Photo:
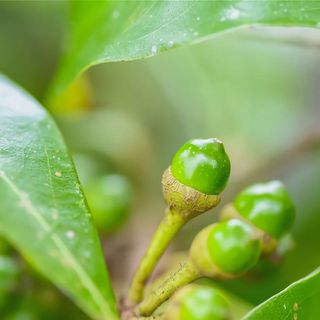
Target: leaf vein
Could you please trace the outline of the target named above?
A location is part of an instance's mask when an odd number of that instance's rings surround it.
[[[109,306],[105,302],[104,298],[97,287],[92,281],[89,276],[86,272],[77,262],[75,258],[58,235],[50,233],[51,229],[49,224],[47,222],[32,204],[30,200],[26,198],[26,193],[17,187],[12,180],[8,177],[4,171],[0,170],[0,176],[4,181],[23,203],[25,208],[29,214],[35,218],[35,219],[45,231],[49,233],[53,241],[62,254],[72,265],[78,276],[83,282],[93,297],[101,311],[103,316],[109,316],[111,312]]]

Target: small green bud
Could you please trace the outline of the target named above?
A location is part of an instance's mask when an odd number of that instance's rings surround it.
[[[181,183],[205,194],[212,195],[217,195],[221,193],[226,186],[230,173],[230,161],[228,156],[226,153],[222,142],[214,138],[209,139],[197,139],[191,140],[184,144],[177,152],[172,160],[171,169],[173,176]]]
[[[93,217],[98,228],[105,233],[110,233],[119,228],[121,224],[123,224],[127,217],[129,212],[129,207],[131,195],[131,189],[129,183],[125,177],[120,175],[113,174],[109,175],[105,175],[93,180],[84,188],[89,205],[92,211]]]
[[[163,320],[177,319],[175,320],[225,320],[230,319],[230,307],[228,302],[222,293],[217,289],[207,286],[189,285],[178,290],[170,300]]]
[[[278,238],[288,231],[292,225],[295,217],[295,209],[290,197],[284,185],[279,181],[271,181],[271,182],[256,184],[247,188],[237,196],[234,202],[234,207],[241,216],[247,219],[258,228],[262,230],[274,238]]]
[[[219,278],[230,278],[235,277],[245,272],[249,269],[254,266],[258,259],[260,254],[260,235],[255,229],[246,222],[236,219],[231,219],[211,225],[201,231],[196,237],[192,244],[190,254],[192,260],[199,270],[204,276]]]

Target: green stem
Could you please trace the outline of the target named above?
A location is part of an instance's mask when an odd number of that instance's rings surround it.
[[[144,288],[146,283],[154,268],[159,259],[162,255],[175,235],[179,230],[187,221],[185,217],[177,212],[172,210],[168,208],[164,218],[158,227],[155,233],[143,258],[142,259],[134,276],[132,282],[129,292],[129,298],[133,303],[138,303],[142,300]]]
[[[179,288],[201,277],[199,271],[190,260],[189,260],[181,264],[179,269],[173,273],[171,273],[167,279],[160,285],[149,294],[141,303],[138,307],[139,314],[144,315],[150,315],[158,307],[165,301],[170,298],[173,293]]]

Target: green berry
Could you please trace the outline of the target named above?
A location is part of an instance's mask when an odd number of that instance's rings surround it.
[[[131,189],[129,183],[125,177],[120,175],[113,174],[109,175],[106,175],[93,180],[86,186],[85,191],[89,205],[91,209],[97,227],[102,231],[106,233],[110,233],[118,229],[120,225],[124,223],[128,215],[131,195]]]
[[[221,193],[226,186],[230,173],[230,161],[228,156],[225,151],[223,144],[218,139],[213,138],[209,139],[197,139],[191,140],[186,143],[178,150],[173,159],[171,166],[172,175],[181,183],[205,194],[212,195],[217,195]]]
[[[229,305],[225,297],[218,290],[211,287],[205,286],[192,286],[192,288],[181,298],[180,307],[180,317],[176,320],[224,320],[229,319]]]
[[[280,181],[272,181],[266,183],[256,184],[247,188],[237,196],[234,202],[234,206],[240,215],[247,219],[257,227],[273,237],[278,238],[288,231],[294,222],[295,214],[294,206],[286,189]]]
[[[257,261],[260,254],[260,242],[256,230],[248,224],[243,221],[236,219],[233,219],[215,224],[208,236],[207,243],[209,254],[215,265],[223,272],[229,274],[239,274],[244,272],[254,266]]]

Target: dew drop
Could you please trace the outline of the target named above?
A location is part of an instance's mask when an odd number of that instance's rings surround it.
[[[72,230],[68,230],[66,233],[66,237],[70,239],[74,238],[75,236],[75,232]]]
[[[114,10],[112,14],[112,18],[114,19],[118,19],[120,16],[120,12],[118,10]]]
[[[171,39],[169,42],[168,40],[168,47],[171,48],[173,47],[174,43]]]
[[[240,16],[240,11],[234,8],[230,8],[226,13],[226,15],[225,15],[227,19],[231,20],[235,20],[239,18]]]
[[[152,54],[156,54],[158,49],[157,46],[156,47],[155,45],[151,47],[151,52]]]

